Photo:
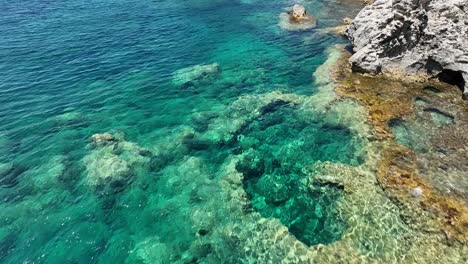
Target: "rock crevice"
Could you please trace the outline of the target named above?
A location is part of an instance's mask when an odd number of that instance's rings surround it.
[[[407,75],[426,74],[437,77],[443,75],[464,90],[464,96],[468,98],[468,0],[377,0],[372,5],[366,6],[346,29],[346,35],[351,42],[355,53],[350,59],[354,71],[368,73],[402,72]],[[454,80],[461,76],[461,81]]]

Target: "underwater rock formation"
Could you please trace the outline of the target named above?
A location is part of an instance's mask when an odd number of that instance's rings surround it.
[[[432,76],[437,76],[464,89],[464,97],[468,96],[468,0],[430,0],[426,1],[412,0],[400,0],[396,1],[384,0],[379,0],[370,5],[365,7],[348,27],[345,33],[353,45],[355,53],[350,59],[354,71],[371,73],[390,72],[402,72],[406,75],[425,74]]]
[[[190,83],[203,80],[207,78],[212,77],[220,71],[220,66],[216,63],[212,63],[214,64],[198,65],[192,66],[178,70],[174,73],[173,78],[173,83],[179,86],[190,85]]]
[[[149,168],[153,153],[150,151],[141,147],[134,143],[126,141],[122,139],[118,139],[110,133],[96,134],[91,137],[93,144],[90,146],[94,147],[90,154],[84,157],[83,161],[86,167],[87,175],[86,181],[88,185],[104,192],[104,193],[121,191],[131,180],[131,178],[141,170]]]
[[[280,13],[280,21],[279,23],[280,27],[286,30],[304,30],[313,28],[316,26],[317,22],[316,18],[308,14],[304,7],[296,4],[289,9],[291,10],[286,13]]]
[[[27,170],[25,167],[21,166],[14,165],[13,163],[6,163],[4,164],[0,164],[0,187],[11,187],[17,185],[19,181],[19,179],[22,173]]]
[[[55,116],[51,118],[57,125],[63,125],[75,123],[82,122],[85,120],[85,116],[82,114],[78,112],[70,111],[71,112],[66,112],[62,114]]]
[[[115,142],[116,140],[116,139],[112,134],[108,133],[103,133],[101,134],[96,134],[92,135],[91,139],[93,143],[94,144],[98,146],[103,145],[104,145],[107,143]]]
[[[353,138],[370,133],[363,106],[348,99],[338,98],[334,91],[334,76],[329,76],[340,55],[339,51],[331,51],[328,60],[314,75],[316,83],[321,88],[312,97],[276,92],[243,96],[215,115],[197,116],[197,126],[206,123],[200,131],[184,127],[179,135],[172,132],[171,139],[164,138],[167,150],[158,144],[153,152],[183,153],[158,172],[158,184],[150,184],[151,191],[141,192],[142,200],[158,202],[143,204],[142,209],[152,214],[146,227],[135,229],[127,263],[368,263],[399,263],[403,258],[405,263],[426,263],[434,260],[438,263],[464,263],[465,257],[462,245],[441,243],[447,239],[442,232],[433,232],[441,226],[427,212],[415,211],[417,222],[405,214],[406,210],[413,212],[413,207],[403,208],[383,190],[375,173],[376,164],[382,145],[370,144],[363,138],[362,150],[352,151],[356,155],[366,157],[356,164],[351,156],[347,163],[340,159],[353,143],[347,140],[336,143],[344,149],[320,147],[327,145],[325,140],[335,143],[341,125],[353,131]],[[420,185],[410,187],[406,191],[412,200],[420,201],[430,196],[429,190]],[[212,145],[204,150],[186,150],[188,141],[199,140],[212,141]],[[212,155],[221,148],[227,151],[223,156]],[[147,231],[150,227],[158,231],[157,235],[148,235]],[[335,155],[324,162],[325,152]],[[328,136],[321,130],[314,129],[317,125],[329,132]],[[424,223],[425,229],[418,228],[418,223]],[[134,182],[131,189],[139,185]]]
[[[329,33],[336,34],[341,36],[345,36],[345,32],[348,25],[352,23],[352,19],[348,17],[346,17],[342,20],[342,24],[338,26],[334,27],[327,28],[320,30],[323,31],[325,33]]]

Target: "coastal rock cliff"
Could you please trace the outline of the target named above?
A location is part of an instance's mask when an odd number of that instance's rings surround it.
[[[418,74],[426,74],[439,77],[443,80],[457,85],[464,90],[464,97],[468,98],[468,0],[378,0],[363,9],[346,29],[346,35],[353,44],[355,54],[350,59],[354,71],[371,73],[390,72],[402,72],[407,75]]]

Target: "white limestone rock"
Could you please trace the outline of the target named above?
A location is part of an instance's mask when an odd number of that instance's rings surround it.
[[[310,29],[316,27],[317,23],[316,18],[311,15],[309,15],[304,7],[296,4],[289,8],[287,13],[281,13],[279,17],[279,25],[282,29],[291,31],[304,30]]]
[[[397,71],[408,75],[421,74],[428,74],[435,77],[442,73],[465,90],[463,94],[468,95],[468,0],[377,0],[371,5],[364,7],[351,24],[346,28],[346,34],[353,45],[355,54],[349,59],[354,70],[359,72],[376,73]]]
[[[295,4],[292,8],[291,16],[298,20],[307,18],[306,17],[307,13],[304,7],[297,4]]]

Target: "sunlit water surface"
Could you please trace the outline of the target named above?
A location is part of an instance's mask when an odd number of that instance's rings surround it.
[[[262,113],[237,130],[232,140],[222,141],[210,132],[218,126],[235,122],[228,110],[238,98],[277,91],[307,96],[316,93],[312,73],[326,60],[326,48],[345,41],[336,36],[320,33],[318,29],[338,25],[343,16],[357,11],[332,0],[300,1],[319,21],[318,28],[298,32],[284,31],[278,25],[278,15],[294,2],[259,0],[146,0],[126,1],[118,0],[12,1],[0,0],[0,260],[5,263],[45,263],[200,262],[216,260],[217,253],[210,246],[194,249],[194,242],[210,234],[209,225],[201,230],[192,223],[200,210],[209,214],[223,210],[215,203],[220,166],[232,155],[246,155],[236,168],[245,175],[243,185],[251,204],[246,212],[255,211],[267,218],[276,218],[306,245],[334,242],[342,236],[347,227],[333,212],[333,203],[340,197],[339,190],[323,186],[314,191],[302,189],[298,183],[303,175],[301,168],[318,160],[356,165],[361,162],[354,154],[360,146],[352,140],[352,133],[347,128],[330,126],[302,116],[293,106],[277,100],[262,108]],[[218,64],[215,74],[208,73],[189,82],[174,80],[175,72],[188,66]],[[119,140],[94,147],[89,139],[93,134],[110,132]],[[234,257],[229,262],[235,262],[236,246],[223,253]]]

